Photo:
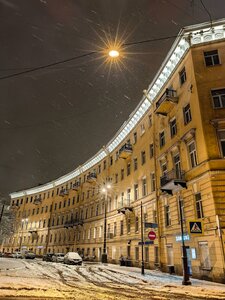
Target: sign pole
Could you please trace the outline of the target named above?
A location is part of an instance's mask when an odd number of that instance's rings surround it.
[[[183,213],[181,205],[181,200],[180,195],[178,195],[178,199],[180,215],[181,232],[182,246],[182,252],[183,270],[183,278],[182,285],[191,285],[191,281],[189,279],[188,266],[187,255],[185,243],[184,238],[183,220]]]
[[[142,205],[142,201],[141,203],[141,241],[142,251],[142,255],[141,270],[141,274],[143,275],[145,274],[144,267],[144,241],[143,226],[143,218]]]

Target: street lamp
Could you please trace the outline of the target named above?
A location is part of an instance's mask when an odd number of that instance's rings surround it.
[[[23,234],[23,229],[24,223],[27,223],[28,222],[28,218],[23,219],[25,218],[23,218],[21,221],[22,227],[22,232],[20,242],[20,247],[19,248],[21,252],[22,248],[22,244]]]
[[[120,54],[118,50],[113,49],[108,52],[108,53],[111,58],[115,58],[119,57]]]
[[[102,263],[107,263],[107,259],[106,244],[106,237],[107,227],[106,229],[107,223],[107,213],[108,197],[108,190],[111,189],[111,186],[108,182],[102,189],[102,191],[105,195],[105,202],[104,209],[105,207],[104,216],[104,238],[103,247],[103,251],[101,259]]]

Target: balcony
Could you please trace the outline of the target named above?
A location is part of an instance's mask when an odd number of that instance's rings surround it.
[[[119,212],[117,213],[121,213],[125,214],[127,210],[127,212],[132,212],[133,210],[133,208],[130,203],[131,200],[129,199],[125,199],[124,201],[119,203],[119,207],[117,211]]]
[[[73,190],[77,191],[78,190],[80,186],[80,182],[78,181],[79,182],[75,182],[72,187]]]
[[[166,90],[159,100],[156,103],[156,107],[155,112],[156,114],[160,114],[166,116],[171,110],[175,105],[176,104],[178,103],[178,99],[176,91],[171,89],[166,89]]]
[[[172,170],[161,177],[160,178],[160,188],[162,192],[167,192],[167,193],[172,195],[173,193],[173,191],[178,191],[183,188],[187,188],[184,171],[180,170],[174,170],[174,169]]]
[[[64,197],[64,196],[69,194],[69,190],[67,189],[61,189],[59,193],[59,196]]]
[[[41,196],[37,196],[34,198],[34,202],[32,202],[36,205],[39,205],[41,202],[42,201]]]
[[[87,175],[87,182],[91,183],[95,182],[97,178],[97,174],[94,172],[93,172]]]
[[[83,226],[83,220],[73,219],[64,223],[64,228],[68,228],[78,226]]]
[[[132,151],[132,145],[127,143],[126,143],[120,148],[119,153],[119,158],[127,159],[130,155],[131,157]]]

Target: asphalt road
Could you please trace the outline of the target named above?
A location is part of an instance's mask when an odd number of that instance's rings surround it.
[[[138,299],[142,300],[151,299],[166,299],[225,299],[225,287],[222,285],[197,281],[193,281],[193,286],[185,287],[181,285],[181,277],[177,276],[173,276],[154,271],[146,271],[146,275],[142,276],[139,269],[122,267],[112,265],[92,264],[88,264],[81,266],[70,266],[62,264],[44,262],[40,260],[24,260],[8,259],[0,258],[0,299],[10,300],[8,299],[24,300],[30,299],[34,300],[39,299],[46,299],[50,300],[54,299],[103,300],[101,299],[113,300]]]

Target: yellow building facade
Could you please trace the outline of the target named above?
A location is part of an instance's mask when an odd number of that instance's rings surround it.
[[[121,257],[128,258],[132,266],[140,266],[142,258],[141,232],[143,224],[143,251],[145,268],[160,268],[164,271],[182,274],[182,236],[185,242],[188,260],[188,271],[195,277],[224,282],[225,258],[224,230],[225,224],[225,19],[213,22],[187,27],[181,31],[153,81],[144,94],[137,108],[108,144],[87,162],[72,172],[50,183],[27,190],[11,194],[11,206],[15,216],[14,232],[2,244],[2,251],[31,250],[40,256],[47,252],[60,252],[77,251],[95,260],[101,260],[104,244],[104,233],[106,233],[106,247],[109,262],[119,263]],[[148,234],[152,230],[156,236],[155,240],[150,240]],[[184,231],[181,235],[181,226]]]

